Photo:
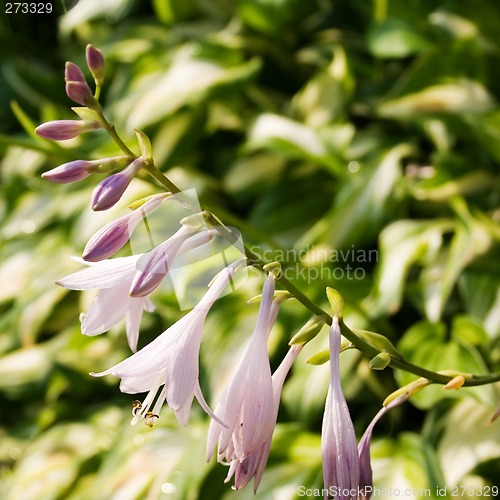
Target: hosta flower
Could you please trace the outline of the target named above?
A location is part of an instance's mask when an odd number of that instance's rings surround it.
[[[89,336],[99,335],[126,318],[126,330],[128,343],[132,351],[136,352],[140,324],[144,310],[153,311],[154,307],[147,297],[134,298],[129,296],[129,288],[137,269],[137,263],[140,255],[91,263],[77,259],[81,262],[85,263],[88,267],[59,280],[58,284],[66,288],[74,290],[82,290],[99,289],[98,293],[88,310],[83,316],[81,325],[82,333]]]
[[[198,360],[204,322],[208,312],[213,304],[230,282],[240,261],[229,266],[219,273],[202,299],[191,311],[165,331],[151,343],[119,364],[103,372],[91,375],[100,376],[110,374],[122,379],[120,389],[127,393],[149,392],[144,402],[135,405],[136,412],[134,416],[135,420],[142,418],[156,418],[164,401],[171,407],[181,425],[187,425],[193,398],[197,398],[201,405],[213,418],[217,418],[209,409],[201,393],[198,380],[199,367]],[[151,424],[151,420],[145,422]]]
[[[225,482],[229,481],[234,474],[235,481],[234,489],[239,490],[246,486],[250,480],[254,477],[254,493],[256,493],[261,480],[268,460],[272,438],[277,418],[283,385],[286,377],[292,365],[303,347],[302,345],[298,345],[291,347],[283,360],[272,376],[273,402],[272,427],[269,427],[268,434],[265,438],[264,442],[256,449],[251,452],[245,459],[241,461],[236,458],[231,461],[228,474]]]
[[[272,434],[275,423],[275,408],[273,396],[273,387],[266,343],[270,327],[269,323],[275,285],[274,275],[270,274],[265,280],[256,326],[246,351],[234,374],[232,381],[222,396],[216,407],[215,412],[226,424],[227,429],[215,422],[211,421],[207,442],[207,460],[209,460],[218,442],[218,461],[225,460],[229,463],[235,460],[242,462],[260,449]]]
[[[49,140],[66,140],[74,138],[83,133],[101,128],[101,124],[96,121],[88,120],[56,120],[48,122],[42,124],[35,129],[35,133],[39,136]]]
[[[105,259],[111,256],[119,250],[127,243],[136,227],[145,217],[157,209],[166,198],[163,194],[154,196],[141,206],[130,213],[123,216],[105,225],[90,238],[86,245],[82,256],[84,260],[95,262]]]
[[[94,211],[100,211],[109,209],[117,203],[124,193],[131,181],[143,166],[143,160],[141,156],[132,162],[129,166],[122,171],[106,178],[95,188],[92,195],[91,206]]]
[[[338,318],[334,316],[329,336],[330,352],[330,383],[323,420],[322,433],[322,451],[323,473],[325,492],[325,499],[329,498],[326,492],[329,487],[337,487],[341,492],[358,488],[360,475],[357,445],[354,429],[345,398],[341,386],[339,364],[341,335]],[[336,500],[350,499],[350,496],[339,495]]]
[[[399,396],[384,406],[382,408],[372,420],[365,431],[360,441],[358,446],[359,466],[360,470],[359,491],[366,494],[360,495],[359,500],[369,500],[371,496],[373,483],[372,478],[372,471],[370,457],[370,447],[372,438],[373,430],[376,424],[388,411],[404,402],[408,399],[408,394],[404,394]]]
[[[144,310],[150,312],[154,310],[154,306],[148,298],[149,293],[139,297],[131,296],[129,292],[141,259],[145,256],[142,254],[134,256],[103,260],[98,262],[90,262],[79,259],[74,259],[89,266],[57,281],[59,285],[72,290],[82,290],[99,289],[98,293],[88,310],[82,317],[82,333],[89,336],[94,336],[105,332],[125,318],[127,339],[132,352],[136,352],[140,324]],[[215,229],[196,234],[181,245],[177,254],[182,254],[211,240],[216,234]]]

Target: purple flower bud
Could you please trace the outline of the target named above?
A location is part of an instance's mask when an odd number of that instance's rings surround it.
[[[58,120],[47,122],[39,126],[35,129],[35,133],[41,137],[51,140],[67,140],[75,137],[82,133],[101,128],[101,125],[95,121],[65,120]]]
[[[60,184],[76,182],[87,177],[91,174],[90,169],[93,165],[92,161],[76,160],[61,165],[42,174],[43,178],[55,183],[60,183]]]
[[[93,109],[96,107],[97,101],[93,95],[90,88],[86,82],[74,81],[68,81],[66,84],[66,93],[69,98],[75,102]]]
[[[94,262],[104,260],[118,251],[126,244],[134,230],[141,220],[161,205],[164,198],[160,196],[151,199],[143,205],[132,212],[122,217],[107,224],[98,231],[91,237],[86,246],[83,253],[83,259],[87,261]]]
[[[77,65],[73,63],[68,61],[65,65],[65,82],[75,82],[86,83],[86,79],[81,69]]]
[[[95,189],[92,196],[91,206],[94,211],[100,211],[109,209],[117,203],[125,191],[131,181],[143,165],[143,160],[141,156],[135,160],[125,169],[121,172],[110,176],[103,180]]]
[[[97,85],[101,85],[104,78],[105,67],[104,58],[101,52],[89,43],[86,48],[86,58],[87,64]]]

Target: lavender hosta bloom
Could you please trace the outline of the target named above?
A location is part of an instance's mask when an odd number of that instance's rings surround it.
[[[258,451],[269,438],[275,425],[274,412],[273,386],[266,343],[269,331],[271,326],[269,321],[271,313],[275,283],[272,273],[265,280],[256,326],[249,344],[244,355],[237,368],[230,384],[221,397],[214,412],[229,426],[225,428],[215,422],[211,422],[207,440],[207,460],[208,462],[218,444],[218,461],[231,462],[235,461],[242,462]]]
[[[233,474],[235,479],[234,489],[239,490],[246,486],[250,480],[254,477],[254,492],[255,494],[261,481],[268,460],[272,438],[277,418],[282,391],[285,379],[290,369],[303,347],[302,345],[297,345],[291,347],[283,360],[272,376],[273,406],[272,425],[263,443],[260,447],[253,451],[242,461],[235,459],[231,461],[229,471],[225,482],[229,482]]]
[[[122,171],[112,175],[103,180],[94,190],[92,195],[91,206],[94,211],[101,211],[109,209],[117,203],[124,193],[131,181],[143,166],[143,160],[141,156],[132,162],[129,166]]]
[[[87,261],[95,262],[103,260],[111,256],[123,247],[128,241],[131,235],[139,223],[148,215],[158,208],[165,199],[164,195],[154,196],[141,206],[130,213],[123,216],[107,224],[94,234],[87,243],[83,252],[83,259]]]
[[[74,138],[83,133],[101,128],[101,126],[97,121],[87,120],[56,120],[48,122],[42,124],[35,129],[35,133],[39,136],[49,140],[68,140]]]
[[[86,61],[88,66],[97,85],[102,85],[104,77],[105,67],[104,58],[101,52],[96,48],[89,43],[86,48]]]
[[[74,259],[89,266],[57,281],[59,285],[72,290],[84,290],[99,289],[98,293],[88,310],[83,316],[81,328],[83,334],[90,336],[99,335],[126,318],[126,331],[128,343],[132,351],[136,352],[140,324],[144,310],[152,312],[154,307],[147,295],[139,297],[131,297],[129,291],[133,280],[137,272],[138,263],[143,255],[134,256],[103,260],[98,262],[89,262],[78,259]],[[182,245],[177,253],[181,254],[192,249],[196,244],[200,245],[211,239],[217,231],[212,230],[201,234],[187,244]]]
[[[95,160],[90,161],[82,160],[76,160],[61,165],[42,174],[43,178],[55,183],[69,183],[78,181],[87,177],[93,173],[100,171],[104,168],[116,168],[122,165],[127,159],[127,157],[124,156],[118,157]]]
[[[358,445],[359,467],[360,472],[359,487],[359,491],[366,493],[360,495],[359,500],[369,500],[371,496],[373,483],[372,476],[372,471],[370,457],[370,447],[372,438],[373,430],[378,421],[391,409],[401,404],[407,400],[409,396],[408,394],[404,394],[394,399],[384,406],[382,408],[373,419],[365,431]]]
[[[98,335],[108,330],[125,318],[126,322],[126,330],[128,343],[132,351],[136,352],[140,323],[142,318],[143,310],[150,312],[154,311],[154,306],[147,297],[133,298],[129,296],[128,291],[136,270],[137,262],[141,255],[101,261],[96,263],[90,263],[76,259],[90,267],[76,272],[57,281],[59,285],[72,290],[81,290],[100,289],[88,310],[83,316],[81,328],[83,334],[90,336]]]
[[[360,470],[355,432],[341,385],[339,365],[341,335],[338,318],[335,314],[329,334],[330,354],[330,383],[323,420],[322,431],[322,456],[325,493],[325,499],[329,498],[326,492],[331,487],[337,487],[340,491],[357,489],[359,484]],[[334,500],[351,500],[351,496],[337,495]]]
[[[154,419],[165,400],[172,409],[181,425],[187,425],[189,418],[192,402],[195,397],[212,418],[217,418],[209,409],[201,393],[198,378],[199,371],[198,360],[204,322],[211,307],[232,279],[241,261],[229,266],[219,273],[202,299],[191,311],[165,331],[151,343],[119,364],[103,372],[91,375],[100,376],[110,374],[122,379],[120,389],[127,393],[149,392],[144,403],[135,405],[136,411],[133,422],[143,417],[150,417]]]

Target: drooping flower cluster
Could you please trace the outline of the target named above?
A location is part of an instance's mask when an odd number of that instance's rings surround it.
[[[121,379],[120,388],[125,394],[148,393],[143,401],[134,400],[132,425],[143,419],[148,426],[153,426],[164,403],[170,407],[181,425],[188,425],[192,403],[195,398],[211,419],[207,441],[207,461],[216,453],[217,461],[229,467],[226,483],[234,477],[234,489],[242,489],[254,478],[254,492],[258,489],[268,460],[284,381],[304,344],[317,335],[326,321],[324,316],[314,316],[292,340],[290,350],[272,375],[267,348],[268,337],[277,319],[281,302],[292,296],[275,291],[275,285],[281,269],[275,265],[263,266],[266,273],[256,325],[243,356],[237,365],[232,379],[212,412],[203,395],[199,380],[199,356],[205,319],[214,303],[233,282],[235,275],[248,264],[244,258],[229,262],[213,279],[206,292],[193,309],[168,328],[149,344],[137,351],[142,312],[155,310],[150,297],[161,284],[179,257],[208,243],[219,234],[234,242],[221,227],[207,226],[204,217],[187,204],[193,215],[181,220],[178,231],[146,253],[121,257],[112,257],[126,245],[135,229],[167,200],[176,200],[185,206],[186,202],[169,192],[138,201],[131,212],[105,225],[90,238],[79,261],[87,267],[59,280],[58,284],[72,290],[99,290],[87,312],[81,316],[82,333],[89,336],[101,334],[125,319],[127,340],[133,354],[118,364],[94,376],[112,375]],[[75,182],[97,173],[112,174],[100,182],[93,192],[91,206],[94,211],[107,210],[118,202],[132,180],[142,169],[154,167],[149,139],[142,132],[136,131],[142,156],[136,157],[124,144],[103,114],[99,97],[104,78],[104,58],[98,50],[89,45],[86,54],[87,65],[95,82],[95,93],[91,90],[81,69],[69,61],[65,68],[66,92],[69,98],[84,107],[73,108],[81,120],[58,120],[40,125],[36,130],[37,135],[52,140],[67,140],[89,131],[104,128],[123,150],[124,155],[103,159],[70,161],[42,174],[45,179],[57,183]],[[383,407],[370,424],[358,445],[340,381],[339,363],[341,331],[338,317],[334,314],[329,336],[330,344],[331,375],[323,422],[322,452],[325,492],[332,486],[348,491],[368,489],[372,482],[369,451],[374,425],[390,409],[408,398],[410,393],[404,393]],[[369,494],[360,494],[359,499],[369,498]],[[156,179],[163,174],[156,169]],[[336,499],[349,498],[340,494]]]

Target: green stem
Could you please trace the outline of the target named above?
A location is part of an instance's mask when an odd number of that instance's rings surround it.
[[[315,315],[324,316],[327,324],[331,325],[332,319],[330,315],[307,296],[282,274],[275,279],[279,284]],[[390,366],[425,378],[439,384],[447,384],[453,377],[428,370],[408,362],[403,359],[391,357]],[[380,354],[378,350],[357,335],[342,322],[342,334],[361,352],[370,358]],[[143,168],[168,191],[174,194],[180,193],[181,189],[166,177],[156,166],[153,161],[147,161]],[[232,243],[236,242],[238,237],[211,212],[204,212],[206,223],[217,229],[222,236]],[[107,121],[101,111],[100,116],[104,127],[124,153],[133,158],[138,158],[125,144],[118,135],[113,125]],[[500,381],[500,373],[486,375],[475,375],[465,379],[464,386],[476,386],[488,384]],[[244,245],[246,256],[248,260],[248,264],[262,271],[266,263],[246,245]]]
[[[101,124],[106,130],[115,142],[126,155],[134,159],[138,158],[128,147],[122,140],[116,131],[114,125],[107,120],[102,111],[97,111],[98,114],[101,120]]]

